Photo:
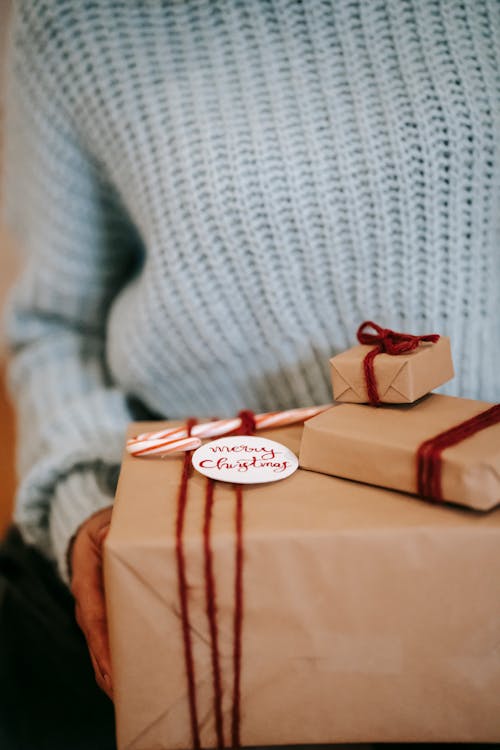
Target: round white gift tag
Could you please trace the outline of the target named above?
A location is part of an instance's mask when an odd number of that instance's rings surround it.
[[[298,460],[296,455],[285,446],[277,442],[258,436],[227,436],[215,440],[203,445],[194,452],[192,462],[195,469],[207,477],[218,480],[235,483],[249,484],[279,481],[293,474],[298,469]]]

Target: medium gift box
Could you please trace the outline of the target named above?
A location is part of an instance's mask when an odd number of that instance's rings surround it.
[[[415,336],[380,328],[377,324],[367,321],[358,328],[357,338],[361,343],[341,353],[330,359],[331,377],[334,400],[338,402],[361,403],[411,403],[453,378],[454,374],[449,338],[435,334],[424,336]],[[367,333],[366,328],[374,328],[375,334]]]
[[[175,749],[355,742],[500,742],[500,657],[498,646],[500,615],[500,510],[483,515],[455,507],[417,502],[410,496],[301,469],[279,482],[241,486],[210,480],[191,469],[182,456],[144,459],[124,456],[109,536],[105,541],[104,568],[119,750]],[[303,427],[295,426],[261,432],[263,447],[270,438],[298,453]],[[153,426],[134,424],[130,436]]]
[[[488,510],[500,503],[500,406],[474,400],[431,394],[413,405],[389,405],[376,409],[368,405],[354,404],[339,404],[306,422],[300,450],[300,464],[302,468],[415,494],[431,499],[456,503],[480,510]]]

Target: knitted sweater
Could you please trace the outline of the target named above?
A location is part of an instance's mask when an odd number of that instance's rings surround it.
[[[61,573],[68,540],[86,516],[110,503],[133,396],[154,413],[172,418],[233,414],[242,407],[264,410],[330,401],[328,357],[352,344],[357,325],[367,317],[392,328],[418,333],[439,332],[451,336],[457,376],[446,392],[491,400],[500,400],[500,110],[500,3],[494,0],[257,0],[111,1],[32,0],[18,3],[12,34],[6,185],[9,219],[19,230],[29,258],[11,300],[8,329],[13,351],[9,382],[20,414],[18,519],[26,537],[59,562]]]

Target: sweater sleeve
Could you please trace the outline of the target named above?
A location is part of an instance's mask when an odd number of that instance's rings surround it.
[[[51,59],[30,19],[25,18],[29,4],[21,5],[12,27],[7,101],[5,210],[7,223],[12,227],[26,256],[24,270],[10,298],[5,326],[12,354],[8,374],[9,386],[18,414],[18,465],[19,481],[15,518],[27,540],[57,562],[62,578],[66,578],[66,552],[70,538],[88,516],[111,503],[123,442],[125,427],[130,418],[125,394],[113,385],[105,363],[105,337],[107,313],[111,303],[131,273],[135,255],[135,236],[118,198],[65,111],[63,98],[50,67]]]

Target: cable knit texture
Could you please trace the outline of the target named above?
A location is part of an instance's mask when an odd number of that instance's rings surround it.
[[[8,214],[29,254],[26,269],[12,297],[8,326],[14,354],[9,378],[20,416],[20,487],[16,514],[26,536],[62,564],[69,537],[87,515],[110,502],[129,412],[126,396],[134,395],[157,413],[173,417],[233,414],[244,407],[263,411],[331,400],[327,357],[352,344],[360,321],[368,318],[392,328],[417,334],[437,331],[451,336],[457,376],[447,392],[490,400],[500,400],[500,159],[500,3],[496,0],[217,0],[89,2],[33,0],[18,3],[12,34],[7,161]]]

